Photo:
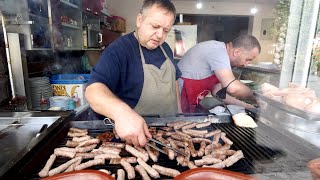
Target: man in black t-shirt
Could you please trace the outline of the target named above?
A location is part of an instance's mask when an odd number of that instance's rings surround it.
[[[147,141],[147,137],[151,137],[146,124],[141,115],[148,114],[156,114],[163,117],[174,116],[180,109],[178,92],[176,80],[181,76],[181,72],[173,62],[173,54],[167,43],[164,42],[168,33],[173,25],[176,14],[175,6],[168,0],[145,0],[140,13],[138,14],[136,23],[137,27],[137,31],[121,37],[107,47],[102,54],[98,63],[91,71],[91,75],[85,95],[90,105],[94,111],[102,115],[113,119],[115,123],[115,128],[119,136],[128,143],[133,145],[144,146]]]

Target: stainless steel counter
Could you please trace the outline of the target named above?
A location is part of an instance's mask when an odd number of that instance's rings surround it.
[[[276,107],[268,105],[266,109],[262,109],[260,112],[260,120],[265,123],[273,127],[273,128],[277,128],[280,130],[285,130],[293,134],[298,136],[312,144],[320,148],[320,121],[314,120],[310,120],[291,114]],[[320,151],[319,153],[319,158],[320,156]]]
[[[65,121],[67,117],[71,115],[71,112],[37,112],[0,112],[0,177],[8,169],[15,165],[19,161],[34,147],[50,133],[54,129],[63,121]]]

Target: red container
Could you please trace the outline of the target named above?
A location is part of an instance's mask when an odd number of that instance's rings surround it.
[[[174,178],[173,180],[256,180],[257,178],[240,173],[222,169],[211,168],[207,167],[202,167],[204,168],[197,168],[188,170],[183,172],[179,175]]]
[[[113,177],[103,172],[96,170],[80,170],[78,171],[68,172],[54,175],[49,177],[44,178],[41,180],[84,180],[88,179],[101,180],[115,180]]]

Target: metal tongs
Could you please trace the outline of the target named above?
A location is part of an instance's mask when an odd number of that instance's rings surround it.
[[[157,144],[174,151],[175,152],[185,157],[187,156],[187,155],[179,150],[174,148],[169,145],[164,144],[159,141],[152,138],[147,138],[148,142],[147,143],[148,146],[153,148],[160,152],[165,154],[167,155],[169,154],[155,145],[151,144],[150,141],[151,141]],[[103,121],[103,122],[105,125],[109,125],[114,126],[114,121],[109,118],[105,118]]]
[[[185,157],[187,156],[187,155],[179,150],[174,148],[169,145],[166,145],[157,140],[156,140],[152,138],[148,138],[148,141],[156,142],[155,143],[171,150],[172,150],[177,153]],[[164,154],[168,155],[168,153],[148,142],[147,145],[159,151],[160,152],[164,153]]]

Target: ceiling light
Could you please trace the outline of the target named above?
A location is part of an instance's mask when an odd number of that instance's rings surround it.
[[[202,9],[203,5],[202,2],[197,2],[196,7],[198,9]]]
[[[255,6],[253,9],[252,7],[250,11],[252,14],[256,14],[258,11],[258,10]]]

